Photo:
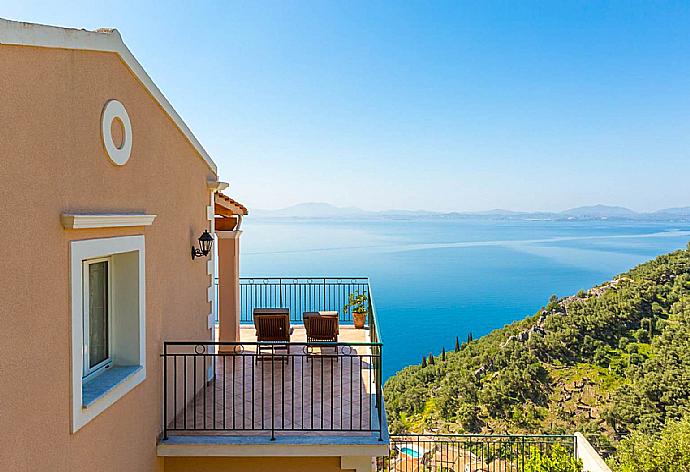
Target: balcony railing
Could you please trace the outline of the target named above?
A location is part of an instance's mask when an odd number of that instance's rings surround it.
[[[273,439],[276,432],[301,431],[344,433],[375,433],[381,438],[382,430],[381,343],[290,343],[279,346],[271,343],[247,342],[216,342],[212,343],[184,342],[164,342],[164,404],[165,438],[170,433],[192,433],[233,434],[256,431],[270,432]]]
[[[369,295],[369,278],[360,277],[241,277],[240,282],[240,322],[245,323],[253,323],[253,308],[289,308],[292,322],[302,323],[302,313],[312,311],[337,311],[340,315],[340,323],[353,323],[352,310],[343,310],[349,299],[350,294],[357,293]]]
[[[556,444],[562,446],[564,453],[577,458],[577,443],[575,435],[411,435],[411,436],[390,436],[390,453],[388,457],[378,458],[377,471],[382,472],[410,472],[435,471],[472,472],[522,472],[526,470],[526,464],[538,455],[550,454]]]
[[[189,341],[169,341],[164,343],[163,357],[164,387],[164,438],[171,434],[255,435],[264,432],[274,438],[279,433],[297,432],[301,434],[368,435],[383,439],[385,426],[381,370],[382,350],[371,289],[367,278],[245,278],[241,280],[242,322],[252,322],[253,308],[289,307],[293,324],[297,325],[293,338],[298,340],[303,311],[335,310],[341,313],[341,337],[362,340],[362,342],[302,342],[278,343],[249,341],[229,342]],[[368,295],[368,311],[366,331],[346,326],[352,322],[352,313],[343,309],[351,293],[357,291]]]
[[[291,322],[302,323],[303,312],[318,311],[338,311],[340,323],[346,325],[354,323],[351,308],[345,309],[351,293],[367,294],[369,306],[367,322],[370,333],[370,341],[380,343],[374,298],[368,277],[240,277],[240,324],[253,324],[253,308],[289,308],[290,312]]]

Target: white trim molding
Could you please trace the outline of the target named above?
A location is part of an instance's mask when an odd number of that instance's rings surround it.
[[[96,31],[89,31],[81,29],[66,28],[30,23],[13,21],[0,18],[0,44],[29,46],[49,48],[108,52],[117,54],[132,73],[168,115],[212,171],[217,174],[217,166],[185,123],[124,43],[119,32],[115,29],[100,29]]]
[[[130,118],[123,104],[117,100],[112,99],[106,102],[102,112],[101,123],[102,139],[107,154],[109,158],[115,165],[122,166],[126,164],[130,158],[132,146],[132,130]],[[122,125],[122,144],[118,147],[114,141],[112,133],[112,123],[117,119]]]
[[[145,240],[143,235],[95,239],[70,241],[71,340],[71,370],[72,388],[71,429],[73,434],[146,379],[146,319],[145,310],[146,306],[145,259]],[[83,339],[84,335],[83,324],[83,261],[99,257],[108,256],[120,257],[121,253],[124,257],[133,257],[133,266],[138,273],[134,288],[138,293],[134,299],[136,315],[137,336],[133,337],[131,348],[136,351],[136,359],[129,359],[127,363],[128,369],[126,374],[100,395],[85,402],[84,392],[83,365],[84,361],[83,350]],[[106,376],[106,372],[99,375]]]
[[[220,192],[225,190],[229,187],[229,183],[221,181],[215,180],[208,180],[207,182],[207,186],[209,190],[216,192]]]
[[[351,457],[365,457],[369,458],[388,455],[389,441],[378,441],[377,436],[310,436],[306,435],[301,437],[293,436],[276,436],[275,440],[271,440],[269,436],[171,436],[166,440],[159,442],[157,446],[157,456],[162,457],[324,457],[328,456]],[[346,463],[354,461],[346,459]],[[355,458],[356,463],[361,461]]]
[[[239,230],[236,230],[232,231],[216,231],[215,233],[219,239],[239,239],[242,233],[243,232]]]
[[[152,225],[157,215],[137,214],[84,214],[62,213],[61,218],[62,224],[65,229],[87,229],[117,227],[133,227],[148,226]]]

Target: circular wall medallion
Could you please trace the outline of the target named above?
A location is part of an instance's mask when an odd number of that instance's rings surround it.
[[[120,166],[126,164],[130,157],[132,145],[132,132],[130,120],[125,107],[118,100],[110,100],[105,105],[102,114],[102,121],[101,125],[103,143],[108,156],[113,163]],[[113,134],[113,125],[114,121],[116,125],[121,127],[122,135],[121,142],[116,144]]]

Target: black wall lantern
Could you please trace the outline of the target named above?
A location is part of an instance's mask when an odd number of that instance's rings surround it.
[[[213,242],[213,238],[210,233],[206,229],[198,239],[199,243],[199,248],[192,246],[191,253],[192,259],[195,259],[197,257],[207,256],[210,252]]]

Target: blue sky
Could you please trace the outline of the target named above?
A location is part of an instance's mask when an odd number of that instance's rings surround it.
[[[26,0],[3,3],[0,17],[91,29],[106,26],[118,27],[127,44],[216,161],[234,196],[253,208],[276,208],[310,200],[375,209],[477,210],[495,208],[556,210],[595,203],[625,205],[637,210],[690,205],[690,2],[526,2],[324,2],[147,2],[120,0],[116,2],[37,2]]]

